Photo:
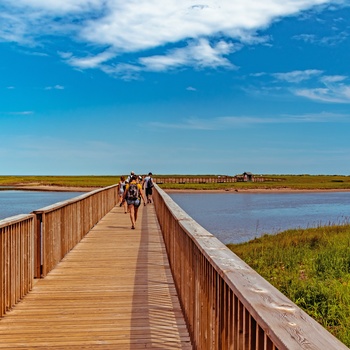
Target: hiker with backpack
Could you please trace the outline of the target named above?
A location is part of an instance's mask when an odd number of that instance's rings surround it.
[[[126,200],[130,214],[131,223],[132,225],[131,229],[135,229],[135,225],[137,220],[137,217],[138,209],[141,203],[141,197],[145,205],[146,205],[145,200],[145,198],[142,191],[142,187],[140,183],[138,183],[138,179],[136,175],[133,175],[130,182],[126,184],[126,188],[124,193],[123,200]]]
[[[148,176],[146,176],[143,182],[143,189],[145,189],[146,199],[147,197],[147,203],[152,203],[152,189],[154,186],[152,177],[152,173],[150,172],[149,171]]]

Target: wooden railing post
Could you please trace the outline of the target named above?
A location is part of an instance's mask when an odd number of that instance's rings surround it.
[[[41,256],[42,258],[42,214],[36,214],[35,217],[35,227],[34,248],[34,278],[40,278],[42,273],[42,261]]]
[[[153,197],[157,216],[162,231],[170,265],[177,292],[194,348],[220,350],[232,349],[237,350],[318,350],[322,349],[333,350],[350,350],[296,305],[266,281],[215,237],[192,219],[163,191],[156,184]]]

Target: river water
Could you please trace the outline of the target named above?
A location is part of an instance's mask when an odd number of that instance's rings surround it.
[[[9,217],[20,214],[27,214],[33,211],[44,207],[50,205],[81,195],[86,192],[61,192],[39,191],[6,190],[0,190],[0,220]]]
[[[224,243],[241,243],[262,235],[266,233],[273,234],[291,228],[301,228],[314,227],[332,224],[342,224],[350,222],[350,192],[290,193],[246,193],[226,192],[224,193],[169,193],[170,197],[190,215],[195,220]],[[49,192],[33,191],[1,190],[0,195],[0,220],[14,215],[30,213],[34,210],[81,195],[85,192]]]
[[[169,193],[170,197],[194,219],[224,243],[241,243],[262,235],[266,233],[273,234],[292,228],[305,228],[336,224],[350,223],[350,192],[276,193],[230,193]]]

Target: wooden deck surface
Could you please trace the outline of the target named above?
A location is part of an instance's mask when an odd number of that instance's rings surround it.
[[[85,237],[44,279],[38,281],[31,292],[0,321],[0,349],[98,349],[192,349],[188,332],[177,297],[164,246],[154,209],[152,204],[140,208],[136,230],[131,230],[129,214],[125,214],[122,208],[116,207],[101,220]]]

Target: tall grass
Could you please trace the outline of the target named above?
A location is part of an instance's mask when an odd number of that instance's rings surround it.
[[[238,190],[236,191],[251,189],[282,189],[316,190],[320,189],[335,190],[350,189],[350,176],[332,175],[261,175],[267,180],[263,182],[247,182],[225,183],[205,183],[189,184],[191,183],[177,184],[166,183],[159,185],[164,189],[205,190]],[[0,185],[35,184],[45,185],[70,186],[103,187],[118,183],[121,175],[111,175],[109,176],[0,176]],[[217,175],[161,175],[153,174],[158,179],[182,177],[183,178],[198,178],[217,177]]]
[[[268,281],[283,293],[346,345],[350,347],[350,224],[304,229],[289,230],[276,235],[267,235],[242,244],[231,244],[227,246]]]
[[[118,183],[120,178],[119,176],[0,176],[0,185],[8,185],[8,186],[21,184],[22,185],[46,185],[50,186],[87,187],[104,187],[112,185]]]

